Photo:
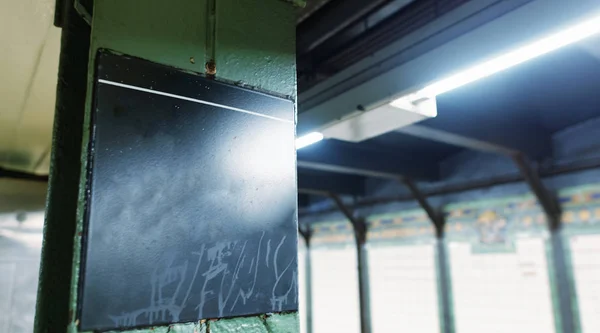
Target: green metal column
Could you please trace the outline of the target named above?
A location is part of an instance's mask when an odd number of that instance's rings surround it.
[[[95,57],[99,49],[104,48],[184,70],[271,94],[296,99],[295,42],[295,8],[303,1],[261,0],[95,0],[89,23],[82,19],[79,1],[66,0],[57,15],[62,21],[63,30],[50,182],[35,330],[40,333],[78,332],[77,304],[86,174],[87,149],[90,136],[89,127],[92,103],[91,94],[94,82]],[[295,333],[299,331],[297,312],[238,318],[202,320],[198,322],[135,330],[139,332],[209,332],[214,333],[235,332]]]

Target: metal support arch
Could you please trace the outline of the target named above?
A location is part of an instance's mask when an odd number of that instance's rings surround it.
[[[357,252],[358,272],[359,295],[360,313],[361,333],[371,333],[370,291],[368,264],[368,256],[366,247],[367,229],[366,221],[362,218],[356,216],[352,210],[346,206],[338,195],[331,193],[329,195],[339,209],[351,223],[353,227]]]
[[[520,171],[521,174],[537,198],[545,213],[548,220],[548,225],[551,230],[557,230],[560,226],[561,209],[556,199],[545,187],[542,182],[536,169],[535,170],[524,154],[520,153],[517,153],[510,156]]]
[[[522,151],[492,143],[422,126],[411,126],[399,132],[422,138],[483,152],[500,154],[511,158],[519,170],[521,175],[536,197],[546,216],[551,236],[551,259],[555,266],[555,277],[557,284],[562,329],[562,333],[575,333],[575,328],[570,283],[568,276],[566,275],[567,269],[564,252],[564,246],[561,233],[561,208],[555,196],[544,185],[537,170],[532,166],[527,157]]]
[[[561,229],[561,208],[555,196],[545,188],[536,169],[533,167],[524,154],[518,153],[511,156],[523,176],[534,194],[537,198],[545,213],[550,231],[550,237],[551,259],[555,267],[554,271],[557,287],[562,329],[563,333],[573,333],[576,331],[573,311],[570,282],[567,273],[568,268],[565,260],[564,247]]]
[[[426,213],[434,225],[436,229],[436,234],[438,238],[442,236],[443,232],[444,224],[444,218],[443,213],[438,210],[434,209],[429,203],[425,195],[420,191],[415,183],[412,179],[408,178],[403,178],[402,182],[409,190],[415,199]]]
[[[444,232],[445,220],[442,210],[437,210],[428,202],[427,198],[419,189],[416,183],[411,178],[403,178],[401,181],[409,190],[415,199],[426,213],[435,227],[436,233],[436,240],[435,247],[437,271],[439,275],[438,280],[442,303],[440,311],[443,328],[443,333],[450,333],[454,332],[454,328],[450,295],[451,289],[449,275],[449,267],[447,263],[447,257],[444,239]]]

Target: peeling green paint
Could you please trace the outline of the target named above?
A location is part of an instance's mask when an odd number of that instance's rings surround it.
[[[295,333],[299,332],[299,317],[297,312],[292,313],[282,314],[274,314],[267,317],[265,321],[266,321],[267,327],[269,333]]]
[[[210,333],[270,333],[295,333],[299,332],[299,318],[297,312],[291,313],[277,314],[232,318],[216,320],[211,320],[204,322],[179,324],[175,324],[168,326],[144,328],[140,329],[125,331],[110,331],[105,333]]]
[[[126,331],[132,333],[207,333],[207,328],[206,324],[202,323],[186,323],[184,324],[176,324],[168,326],[157,327],[145,328],[136,330]],[[110,331],[109,333],[124,333],[121,331]]]
[[[265,323],[262,318],[258,316],[252,317],[246,317],[226,319],[210,322],[209,321],[210,333],[268,333]]]
[[[291,313],[279,314],[273,314],[249,317],[244,317],[225,319],[214,321],[209,321],[210,333],[266,333],[295,333],[299,332],[299,322],[298,315],[295,311]]]

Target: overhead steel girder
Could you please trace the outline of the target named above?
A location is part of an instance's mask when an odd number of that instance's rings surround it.
[[[38,175],[30,173],[18,171],[10,170],[2,168],[0,168],[0,178],[8,178],[26,180],[45,182],[49,181],[48,180],[48,176],[44,175]]]
[[[441,291],[441,305],[443,325],[443,332],[448,333],[453,332],[453,321],[451,313],[451,301],[449,295],[450,285],[448,275],[449,274],[447,262],[446,246],[443,240],[444,234],[445,219],[443,211],[434,209],[428,201],[425,195],[419,190],[417,185],[410,179],[407,178],[402,181],[408,188],[411,193],[428,216],[435,227],[436,233],[436,259],[438,267],[438,273],[440,276],[439,283],[439,287]]]
[[[367,226],[365,218],[357,217],[354,213],[348,206],[344,204],[340,197],[334,194],[330,194],[331,199],[333,200],[338,208],[346,217],[352,225],[354,230],[357,254],[357,259],[359,294],[360,318],[361,333],[371,333],[371,321],[370,298],[369,267],[367,250],[365,246],[367,238]]]
[[[298,168],[302,168],[327,172],[343,174],[354,175],[358,175],[368,177],[380,178],[389,179],[402,179],[403,176],[399,174],[385,172],[375,171],[364,169],[348,167],[336,164],[331,164],[327,163],[317,162],[297,161]]]
[[[497,135],[493,138],[481,138],[481,133],[477,134],[470,133],[466,134],[458,134],[445,130],[436,129],[429,125],[411,125],[399,129],[395,132],[427,140],[469,149],[486,153],[503,154],[501,155],[511,156],[522,153],[531,158],[537,160],[551,155],[552,147],[551,137],[548,133],[534,132],[534,129],[524,130],[512,132],[510,135]],[[530,139],[533,134],[535,136],[535,140]],[[476,135],[480,137],[473,137]]]
[[[298,188],[300,193],[304,189],[331,192],[346,195],[361,196],[365,195],[365,179],[359,176],[327,173],[304,172],[301,168],[298,172]]]
[[[397,132],[424,139],[447,144],[461,147],[483,152],[502,154],[509,155],[518,153],[518,150],[513,149],[497,144],[471,138],[445,131],[431,128],[423,125],[410,125],[397,130]]]
[[[374,0],[370,1],[358,0],[345,0],[343,1],[330,1],[298,25],[297,30],[297,53],[302,54],[308,52],[351,24],[380,5],[388,0]]]
[[[459,70],[525,43],[534,40],[600,12],[600,3],[596,0],[580,0],[575,7],[571,2],[562,0],[479,0],[468,2],[439,19],[407,35],[396,42],[353,65],[303,93],[299,97],[298,134],[303,134],[317,129],[360,109],[369,109],[388,102],[401,95],[424,86]],[[505,33],[514,30],[514,26],[519,26],[519,33]]]
[[[425,126],[418,125],[414,125],[398,130],[398,132],[438,142],[449,144],[483,152],[501,154],[511,158],[518,168],[522,176],[538,200],[544,211],[548,219],[550,228],[554,229],[558,227],[560,215],[560,208],[555,197],[544,186],[537,172],[532,166],[523,152],[496,144],[474,139],[440,130],[432,129]]]
[[[361,333],[371,333],[370,291],[369,283],[368,260],[367,250],[365,246],[367,238],[367,225],[365,219],[357,216],[353,210],[345,204],[340,197],[336,194],[328,192],[316,191],[311,194],[313,194],[331,198],[335,205],[351,224],[354,230],[355,242],[357,253],[357,266],[359,294],[360,317]],[[300,230],[302,236],[306,236],[310,239],[311,234],[304,230]]]
[[[298,168],[302,168],[336,173],[380,178],[397,179],[406,175],[416,179],[429,180],[435,180],[439,179],[439,172],[437,164],[417,164],[414,160],[410,160],[397,156],[390,156],[389,152],[379,152],[367,149],[362,149],[356,148],[353,144],[332,140],[326,140],[317,144],[302,149],[298,151]]]
[[[488,179],[480,179],[465,183],[455,184],[450,184],[438,187],[432,190],[423,191],[423,195],[427,197],[445,195],[486,188],[494,186],[516,183],[524,180],[522,174],[514,174],[504,175]],[[558,166],[551,169],[539,171],[541,178],[554,176],[600,168],[600,160],[596,159],[592,159],[574,164]],[[409,201],[415,199],[411,193],[406,195],[402,195],[374,198],[362,199],[351,207],[356,208],[398,202]],[[299,209],[299,216],[303,216],[329,213],[335,211],[335,208],[328,207],[316,210]]]

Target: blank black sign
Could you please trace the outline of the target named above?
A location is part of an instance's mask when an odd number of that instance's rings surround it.
[[[89,177],[79,304],[81,330],[107,330],[292,310],[297,310],[297,246],[296,183],[294,135],[294,106],[292,101],[229,85],[135,58],[100,52],[98,56],[89,152]]]

